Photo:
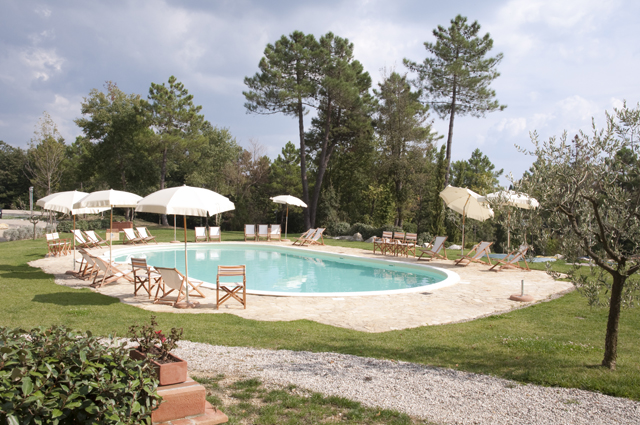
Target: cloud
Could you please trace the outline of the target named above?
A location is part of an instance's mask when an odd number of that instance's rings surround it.
[[[20,53],[20,60],[30,69],[32,77],[46,81],[55,73],[61,71],[64,60],[62,57],[58,56],[55,49],[30,48]]]

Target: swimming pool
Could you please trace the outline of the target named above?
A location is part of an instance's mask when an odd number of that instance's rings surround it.
[[[422,264],[409,264],[404,262],[364,258],[351,255],[313,251],[306,249],[259,244],[234,243],[204,244],[188,244],[189,276],[206,282],[203,286],[215,289],[217,264],[232,265],[245,264],[247,268],[247,292],[254,294],[290,296],[344,296],[389,294],[426,291],[454,284],[460,280],[456,273]],[[150,265],[176,268],[184,273],[184,245],[131,246],[114,252],[114,261],[129,264],[131,258],[144,257]]]

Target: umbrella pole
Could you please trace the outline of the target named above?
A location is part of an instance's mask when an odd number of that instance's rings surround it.
[[[174,242],[177,241],[176,234],[176,216],[174,213]]]
[[[112,260],[112,244],[113,234],[112,230],[113,218],[113,206],[111,206],[110,221],[110,229],[109,229],[111,234],[109,239],[110,255],[109,261],[111,262]]]
[[[189,305],[189,293],[188,272],[187,251],[187,234],[186,215],[184,215],[184,230],[185,252],[185,284],[186,296],[186,300],[187,308]]]
[[[510,252],[510,211],[508,211],[508,223],[507,228],[508,226],[508,252]]]
[[[286,218],[285,227],[285,240],[287,239],[288,223],[288,203],[287,206]]]
[[[466,218],[465,214],[463,214],[463,218],[462,235],[462,241],[461,252],[461,256],[465,255],[464,254],[464,249],[465,231],[465,218]]]
[[[72,212],[73,222],[73,228],[74,230],[72,240],[73,238],[73,270],[75,271],[76,262],[76,258],[75,253],[76,255],[75,238],[75,216]]]

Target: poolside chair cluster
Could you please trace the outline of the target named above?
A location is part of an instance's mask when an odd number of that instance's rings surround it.
[[[461,266],[465,266],[473,262],[476,263],[493,266],[488,270],[499,271],[506,269],[519,269],[527,271],[531,271],[526,260],[526,254],[528,250],[528,245],[524,244],[520,246],[517,250],[510,252],[507,256],[502,259],[497,259],[495,264],[491,263],[490,248],[493,242],[482,241],[473,247],[467,254],[456,260],[455,264]],[[524,262],[524,267],[519,264],[520,262]]]
[[[199,241],[210,242],[221,242],[221,232],[220,227],[216,226],[217,227],[209,227],[208,233],[206,227],[195,227],[195,242],[201,242]]]
[[[417,242],[417,233],[394,232],[390,231],[383,231],[382,237],[374,237],[374,254],[378,251],[383,255],[403,256],[407,257],[410,255],[416,256]]]
[[[66,255],[70,252],[71,248],[71,239],[60,239],[58,232],[51,233],[46,234],[46,238],[48,250],[48,256],[57,256]]]
[[[90,254],[84,249],[80,247],[79,251],[82,257],[79,270],[75,275],[81,279],[93,281],[89,286],[98,288],[123,278],[130,282],[134,281],[132,275],[133,271],[125,269],[120,265]]]
[[[309,229],[298,237],[293,243],[293,245],[303,246],[316,245],[324,245],[323,234],[326,229],[324,228]]]
[[[138,227],[134,230],[133,228],[126,228],[122,229],[125,237],[124,242],[126,244],[147,244],[150,242],[158,243],[155,239],[148,231],[146,227]]]
[[[271,241],[282,241],[281,226],[278,224],[267,225],[265,224],[253,225],[255,224],[245,224],[244,233],[245,241],[258,241],[262,240]]]

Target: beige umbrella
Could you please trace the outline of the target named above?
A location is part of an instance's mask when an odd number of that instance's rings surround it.
[[[447,207],[463,215],[462,244],[461,254],[464,248],[465,228],[465,218],[468,217],[480,221],[484,221],[494,216],[493,210],[489,207],[485,205],[484,197],[466,188],[459,188],[448,185],[439,195],[444,201]]]
[[[186,215],[205,217],[209,215],[219,214],[226,211],[235,210],[235,205],[229,199],[217,193],[207,189],[192,187],[184,185],[177,187],[160,190],[149,195],[141,200],[136,207],[136,211],[141,212],[147,212],[161,214],[172,214],[183,215],[184,219],[185,263],[185,278],[188,282],[187,241],[187,232]],[[188,285],[186,285],[186,301],[188,307],[189,305]]]
[[[128,192],[110,189],[101,191],[94,192],[88,195],[79,202],[74,205],[74,208],[97,207],[105,207],[111,209],[110,220],[110,230],[112,229],[113,219],[113,207],[131,208],[136,207],[138,201],[143,198],[138,195]],[[110,256],[111,261],[112,245],[112,238],[109,238]]]
[[[281,204],[286,204],[287,206],[286,218],[285,227],[285,239],[287,239],[288,217],[288,206],[291,205],[307,208],[307,204],[298,198],[294,197],[290,195],[281,195],[269,198],[274,202]]]
[[[485,196],[486,200],[490,203],[511,206],[523,209],[535,209],[539,207],[539,202],[535,199],[524,193],[509,190],[507,191],[501,191],[489,194]],[[508,212],[508,251],[510,251],[510,209]]]
[[[36,205],[41,207],[45,210],[59,212],[65,214],[71,214],[73,219],[73,229],[75,232],[75,217],[79,214],[96,214],[102,211],[109,209],[108,207],[86,208],[74,208],[73,206],[88,195],[88,193],[76,191],[58,192],[39,199],[36,201]],[[73,244],[73,268],[75,271],[75,234],[72,238]]]

